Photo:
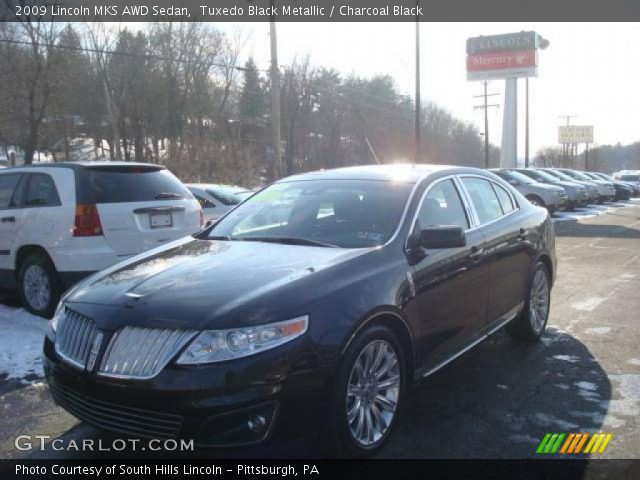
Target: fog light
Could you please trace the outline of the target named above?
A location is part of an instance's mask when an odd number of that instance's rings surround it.
[[[249,417],[247,424],[250,431],[254,433],[258,433],[264,429],[266,425],[266,418],[262,415],[258,414],[254,414]]]

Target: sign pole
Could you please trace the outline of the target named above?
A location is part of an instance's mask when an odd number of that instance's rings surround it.
[[[501,147],[500,168],[517,168],[517,78],[509,78],[505,80],[505,97],[503,117],[503,127]]]

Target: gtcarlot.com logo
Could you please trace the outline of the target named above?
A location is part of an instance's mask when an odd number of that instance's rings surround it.
[[[547,433],[542,440],[537,448],[536,453],[541,454],[595,454],[604,453],[613,435],[609,433]]]

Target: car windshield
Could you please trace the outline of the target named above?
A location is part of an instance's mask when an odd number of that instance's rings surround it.
[[[361,248],[381,245],[390,239],[399,224],[413,184],[404,182],[353,180],[313,180],[275,183],[253,196],[226,216],[212,228],[208,234],[209,239],[262,241],[350,248]]]
[[[587,181],[593,180],[591,178],[584,174],[580,172],[572,170],[563,170],[562,173],[564,173],[570,177],[580,180]]]
[[[514,179],[524,184],[530,184],[537,183],[533,180],[529,177],[519,172],[515,171],[506,171],[507,175],[512,179]]]
[[[621,177],[620,175],[620,180],[628,182],[640,182],[640,175],[622,175]]]
[[[573,181],[576,180],[572,177],[564,173],[557,170],[545,170],[547,173],[560,179],[568,181]]]
[[[538,170],[531,170],[526,172],[528,173],[531,172],[531,177],[541,182],[548,182],[555,183],[559,179],[550,174],[546,172]]]

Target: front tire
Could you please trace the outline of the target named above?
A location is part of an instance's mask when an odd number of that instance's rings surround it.
[[[30,254],[21,264],[18,273],[18,282],[20,298],[25,309],[31,313],[46,318],[51,318],[53,315],[62,291],[61,284],[54,266],[51,261],[47,256],[40,253]]]
[[[507,325],[507,332],[513,339],[532,342],[538,340],[544,332],[547,324],[550,308],[550,292],[551,288],[550,275],[546,267],[542,262],[538,262],[533,270],[529,284],[529,289],[523,310],[518,317],[517,317]]]
[[[341,446],[352,456],[362,457],[371,455],[380,449],[389,436],[397,421],[400,406],[404,393],[406,373],[403,353],[400,345],[394,334],[388,329],[382,326],[373,326],[358,335],[346,351],[339,368],[332,405],[332,418],[333,433],[340,441]]]

